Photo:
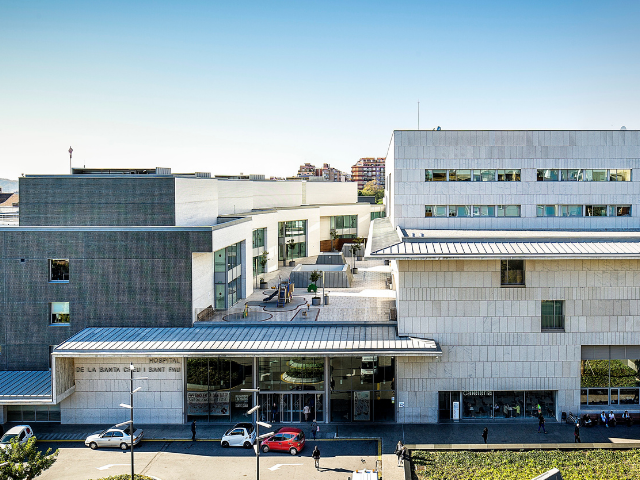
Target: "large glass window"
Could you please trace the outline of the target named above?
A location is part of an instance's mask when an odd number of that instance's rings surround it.
[[[490,182],[496,180],[496,170],[485,170],[473,169],[473,181],[480,182]]]
[[[253,230],[252,235],[252,248],[256,248],[265,247],[266,228],[260,228],[262,229],[257,229]]]
[[[564,329],[564,315],[563,310],[564,300],[543,300],[541,303],[541,330],[556,329]]]
[[[561,172],[561,180],[564,181],[578,181],[579,179],[580,174],[581,170],[577,169],[562,169]]]
[[[330,229],[335,232],[335,238],[357,238],[358,215],[346,215],[344,216],[334,216],[330,217]]]
[[[598,406],[603,405],[639,405],[640,380],[638,372],[640,368],[640,359],[592,359],[581,361],[581,404]]]
[[[609,169],[609,181],[631,181],[631,169]]]
[[[465,170],[449,170],[449,181],[471,181],[471,170]]]
[[[558,176],[559,170],[557,169],[537,169],[537,181],[559,181],[559,174]]]
[[[524,260],[501,260],[501,285],[525,285],[525,279]]]
[[[58,324],[67,325],[70,323],[70,315],[69,302],[53,302],[50,304],[51,324],[54,325],[60,325]]]
[[[258,370],[259,386],[262,391],[284,391],[297,390],[320,391],[324,391],[324,357],[267,357],[259,359]]]
[[[605,205],[586,205],[585,209],[586,215],[587,216],[607,216],[607,206]]]
[[[496,208],[498,217],[520,217],[521,205],[498,205]]]
[[[609,215],[612,216],[631,216],[631,205],[611,205],[609,208]]]
[[[253,360],[249,358],[232,358],[211,357],[207,358],[187,358],[187,412],[188,420],[202,420],[212,422],[234,422],[246,420],[245,412],[252,406],[253,399],[251,393],[241,392],[241,388],[252,388],[252,378]]]
[[[214,283],[215,305],[215,310],[223,310],[232,306],[241,298],[241,292],[242,280],[241,268],[236,268],[241,265],[241,250],[242,246],[241,242],[219,250],[214,253]]]
[[[370,220],[373,220],[378,218],[382,218],[386,217],[386,212],[384,211],[373,211],[371,212],[370,213]]]
[[[425,180],[426,182],[433,181],[446,181],[447,179],[447,170],[443,169],[439,170],[425,170]]]
[[[69,282],[69,259],[50,259],[49,261],[50,279],[49,277],[50,282]]]
[[[537,217],[550,217],[557,216],[557,206],[555,205],[537,205]]]
[[[279,236],[278,241],[279,249],[279,260],[290,259],[306,257],[306,244],[307,220],[294,220],[296,221],[279,222]]]
[[[446,205],[442,205],[436,206],[438,205],[434,206],[425,206],[425,217],[446,217],[447,215],[447,209]]]
[[[565,217],[581,217],[583,212],[582,205],[560,205],[560,216]]]
[[[473,217],[495,217],[495,206],[491,205],[473,205]]]
[[[520,181],[520,169],[508,169],[504,170],[500,169],[497,171],[497,175],[498,181]]]
[[[470,217],[471,215],[471,208],[470,206],[460,205],[450,205],[449,208],[449,217]]]

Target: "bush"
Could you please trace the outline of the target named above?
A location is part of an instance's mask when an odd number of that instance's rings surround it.
[[[446,479],[467,480],[476,479],[529,480],[553,468],[558,468],[564,480],[610,480],[640,478],[640,450],[615,450],[549,451],[537,450],[533,451],[495,451],[481,452],[463,451],[447,452],[425,451],[412,451],[412,465],[419,480],[442,480]]]

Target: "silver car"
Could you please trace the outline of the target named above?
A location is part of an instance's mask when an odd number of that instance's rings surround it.
[[[130,428],[128,427],[123,429],[114,427],[101,431],[95,432],[87,437],[84,444],[94,450],[100,447],[117,447],[123,450],[129,448],[131,442],[130,435]],[[137,428],[134,433],[134,446],[140,442],[143,436],[143,430]]]

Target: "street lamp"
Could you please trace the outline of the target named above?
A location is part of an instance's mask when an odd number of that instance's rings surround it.
[[[134,404],[133,400],[134,398],[133,394],[138,392],[143,388],[141,387],[133,388],[133,381],[134,381],[133,373],[135,369],[134,365],[131,363],[129,367],[130,373],[130,406],[121,402],[120,407],[127,408],[130,410],[130,420],[116,425],[116,427],[124,426],[128,424],[130,432],[131,465],[131,480],[134,480],[134,432],[135,434],[133,419]],[[134,380],[145,380],[149,377],[139,377]]]
[[[259,480],[259,469],[260,447],[260,440],[267,437],[272,436],[275,432],[270,432],[262,435],[261,437],[259,434],[259,427],[262,426],[266,428],[271,428],[272,425],[258,420],[258,412],[261,407],[257,402],[258,396],[256,395],[256,405],[246,412],[247,415],[256,414],[256,443],[254,447],[254,450],[256,454],[256,479]],[[255,389],[241,389],[241,391],[247,392],[251,392],[255,394],[259,394],[260,390],[259,387]]]

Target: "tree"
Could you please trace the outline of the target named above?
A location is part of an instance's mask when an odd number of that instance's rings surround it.
[[[57,459],[59,449],[54,452],[49,448],[44,454],[36,448],[36,437],[32,436],[26,443],[18,443],[17,438],[11,441],[11,446],[4,450],[0,450],[0,464],[7,462],[7,465],[0,467],[0,479],[23,480],[31,480],[38,476],[53,465]]]
[[[365,184],[362,190],[362,195],[367,196],[374,196],[377,204],[381,202],[384,196],[384,188],[377,184],[376,180],[371,180]]]

